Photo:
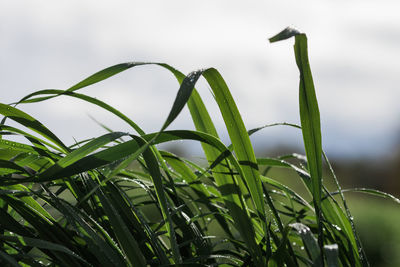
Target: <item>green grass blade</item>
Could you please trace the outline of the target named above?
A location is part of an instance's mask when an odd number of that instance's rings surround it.
[[[334,244],[330,245],[325,245],[324,248],[327,261],[327,267],[339,267],[339,250],[338,245]]]
[[[180,254],[178,245],[176,240],[175,233],[172,223],[171,215],[171,211],[169,210],[167,200],[165,195],[164,188],[158,163],[157,158],[152,150],[148,149],[143,153],[143,157],[145,161],[152,179],[160,206],[170,239],[173,257],[174,257],[175,263],[182,263],[182,258]]]
[[[108,198],[105,194],[103,194],[102,190],[98,190],[96,195],[99,197],[104,210],[107,215],[113,230],[118,240],[121,247],[130,263],[130,266],[147,266],[146,260],[139,247],[138,243],[132,235],[130,231],[121,216]]]
[[[37,238],[26,237],[22,236],[10,236],[0,235],[0,240],[6,241],[14,243],[20,244],[18,245],[35,247],[40,249],[44,249],[48,250],[61,252],[76,258],[88,264],[87,262],[74,252],[62,245],[61,245],[51,242]]]
[[[300,117],[305,149],[307,158],[307,163],[312,181],[312,191],[316,206],[319,208],[320,206],[322,190],[322,150],[321,131],[319,110],[314,87],[311,71],[308,60],[307,43],[307,37],[303,34],[295,36],[295,50],[296,60],[300,73],[300,87],[299,91],[300,111]]]
[[[41,135],[47,139],[51,141],[59,147],[61,152],[67,152],[68,148],[62,143],[62,141],[40,122],[26,113],[20,110],[5,104],[0,103],[0,114],[1,114],[11,119],[32,130]]]
[[[8,160],[4,160],[0,159],[0,175],[4,175],[13,173],[14,174],[24,174],[29,175],[29,174],[26,169],[13,162]]]
[[[92,152],[121,137],[128,135],[127,133],[117,132],[112,132],[114,133],[109,133],[94,139],[77,149],[68,154],[64,157],[59,160],[52,166],[40,174],[41,177],[50,177],[62,171],[67,167],[80,160]]]
[[[225,175],[214,171],[214,176],[225,203],[228,208],[236,226],[242,237],[248,246],[253,257],[255,263],[261,266],[264,264],[263,261],[261,251],[255,242],[256,238],[254,230],[255,225],[255,221],[251,222],[245,206],[241,199],[240,192],[236,182],[231,175]],[[155,143],[184,139],[189,140],[195,140],[206,143],[219,151],[218,155],[227,152],[230,154],[228,158],[235,168],[239,172],[244,176],[240,164],[233,156],[225,145],[223,145],[219,139],[213,136],[202,132],[188,131],[165,131],[156,138]],[[144,137],[147,139],[153,138],[154,134]],[[227,168],[228,173],[231,171]],[[226,167],[221,170],[226,170]]]
[[[47,89],[49,90],[44,90],[40,91],[40,94],[44,94],[44,95],[48,94],[52,96],[68,96],[76,98],[98,106],[112,113],[127,123],[136,131],[140,134],[144,134],[143,130],[135,123],[125,115],[123,113],[102,101],[96,98],[83,94],[81,94],[65,90]],[[18,103],[30,103],[39,102],[43,100],[42,98],[29,98],[31,99],[22,100]]]
[[[203,71],[196,71],[191,73],[187,76],[185,78],[182,82],[181,84],[173,105],[167,119],[166,120],[160,131],[162,131],[166,129],[179,114],[188,101],[191,95],[194,88],[194,86],[201,75]]]
[[[316,239],[314,237],[309,227],[301,223],[294,223],[289,225],[295,229],[302,239],[304,245],[312,260],[314,264],[317,264],[314,266],[323,266],[321,262],[321,251]]]
[[[102,70],[90,76],[77,84],[76,84],[68,89],[68,91],[75,91],[82,88],[104,80],[117,74],[133,67],[146,64],[147,63],[139,62],[127,62],[129,63],[124,63],[118,64]]]
[[[234,150],[241,165],[245,176],[244,179],[249,189],[252,199],[257,210],[257,214],[265,227],[262,228],[266,229],[265,218],[265,214],[263,194],[260,177],[259,176],[258,167],[254,152],[250,139],[240,114],[231,94],[224,80],[217,70],[211,68],[204,71],[203,75],[213,91],[216,101],[219,106],[222,115],[230,137]]]

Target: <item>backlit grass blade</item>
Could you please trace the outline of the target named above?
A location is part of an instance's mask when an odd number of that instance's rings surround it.
[[[248,134],[240,114],[227,86],[222,77],[216,69],[211,68],[204,71],[203,75],[209,84],[214,94],[217,103],[219,107],[229,134],[233,147],[240,164],[242,166],[245,177],[243,177],[250,191],[251,196],[257,210],[257,214],[266,230],[265,215],[263,192],[261,185],[261,181],[259,176],[258,167],[253,148]]]
[[[304,144],[307,160],[307,167],[311,176],[311,190],[316,211],[319,228],[319,243],[322,250],[323,244],[322,236],[321,213],[322,178],[322,144],[321,137],[320,116],[310,67],[308,58],[307,43],[307,36],[289,28],[286,29],[274,37],[269,40],[272,42],[289,38],[293,36],[295,37],[295,43],[294,47],[296,62],[300,73],[299,94],[300,118]]]
[[[138,62],[128,62],[114,65],[110,67],[104,69],[90,76],[78,83],[70,87],[70,88],[66,90],[72,92],[91,85],[97,83],[115,75],[126,70],[139,65],[149,64],[148,63]],[[26,100],[38,95],[41,95],[48,90],[41,90],[43,91],[38,91],[28,95],[21,99],[18,103],[22,103]],[[51,96],[47,96],[39,98],[38,101],[42,101],[56,97],[57,95],[53,95]]]
[[[29,149],[27,145],[21,143],[3,139],[0,138],[0,147],[6,146],[9,149],[22,151],[35,154],[39,154],[51,158],[56,158],[61,157],[55,153],[59,150],[56,145],[53,144],[34,135],[28,133],[22,130],[11,126],[5,125],[1,125],[1,129],[17,135],[22,136],[28,140],[32,145]],[[56,152],[50,151],[51,148]],[[26,148],[29,150],[24,150]]]
[[[40,174],[41,177],[50,177],[58,172],[59,172],[66,168],[66,167],[83,158],[92,152],[117,139],[123,136],[129,135],[127,133],[117,132],[112,132],[114,133],[109,133],[94,139],[87,143],[81,147],[73,151],[66,156],[57,161],[56,163],[45,171]]]
[[[64,90],[49,89],[47,90],[42,90],[40,94],[54,96],[60,96],[60,95],[73,97],[93,104],[98,106],[112,113],[123,120],[127,123],[135,130],[140,134],[144,134],[143,130],[135,123],[125,115],[123,113],[104,102],[98,99],[84,94],[80,94],[75,92]],[[21,100],[20,104],[21,103],[28,103],[39,102],[39,99],[35,98],[37,99],[31,99]]]
[[[68,148],[64,145],[62,141],[40,122],[31,116],[24,112],[11,106],[0,103],[0,114],[1,114],[13,120],[30,129],[34,131],[51,141],[59,147],[61,152],[67,152]]]
[[[90,76],[77,84],[76,84],[68,89],[68,91],[75,91],[81,88],[86,87],[95,83],[97,83],[108,78],[128,69],[137,66],[142,65],[147,63],[139,62],[127,62],[129,63],[124,63],[118,64],[102,70]]]
[[[161,131],[162,131],[167,128],[178,115],[186,104],[189,99],[191,95],[195,85],[202,73],[202,71],[197,71],[190,73],[182,82],[179,89],[179,90],[167,119],[161,129]]]
[[[313,196],[317,207],[320,207],[322,187],[322,152],[321,131],[319,110],[314,87],[311,71],[308,60],[307,41],[305,34],[295,35],[295,50],[296,60],[300,73],[300,87],[299,91],[300,111],[300,117],[305,149],[307,158],[307,164],[312,180]]]

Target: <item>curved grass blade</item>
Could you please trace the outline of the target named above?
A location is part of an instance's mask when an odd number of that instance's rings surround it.
[[[47,89],[49,90],[44,90],[40,91],[40,95],[41,94],[47,95],[46,94],[52,95],[48,97],[62,96],[60,95],[67,96],[68,96],[76,98],[98,106],[112,113],[127,123],[136,131],[140,134],[143,135],[144,133],[142,129],[135,123],[125,115],[118,110],[109,105],[102,101],[96,98],[88,96],[88,95],[76,93],[71,91],[65,90]],[[26,100],[22,100],[18,103],[28,103],[39,102],[39,98],[33,99],[29,99],[27,98]]]
[[[65,91],[72,92],[91,85],[97,83],[113,76],[117,74],[133,67],[147,64],[151,64],[153,63],[133,62],[123,63],[114,65],[110,67],[104,69],[92,75],[78,83],[74,85]],[[23,98],[15,104],[23,103],[27,100],[35,96],[40,95],[48,90],[41,90],[28,95]],[[37,102],[42,101],[56,97],[63,94],[61,92],[60,94],[38,98],[37,101],[30,101],[33,102]]]
[[[341,192],[345,193],[350,192],[363,193],[372,195],[388,199],[392,200],[397,203],[400,204],[400,199],[388,193],[383,192],[375,189],[365,188],[351,188],[347,189],[342,189]],[[335,195],[340,194],[339,190],[334,192],[330,192],[331,196]]]
[[[61,152],[67,152],[70,150],[65,146],[62,141],[40,122],[26,113],[20,110],[5,104],[0,103],[0,114],[1,114],[7,117],[34,131],[52,142],[57,145]]]

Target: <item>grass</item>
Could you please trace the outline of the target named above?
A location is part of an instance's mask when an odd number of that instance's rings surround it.
[[[329,164],[322,150],[319,111],[308,58],[306,35],[290,29],[286,29],[270,40],[275,41],[295,37],[294,51],[300,74],[299,99],[301,125],[285,124],[300,129],[304,140],[305,156],[292,154],[279,158],[256,158],[249,136],[263,127],[247,131],[235,102],[224,80],[217,70],[212,68],[193,72],[186,76],[167,64],[153,63],[123,63],[102,70],[66,90],[42,90],[29,95],[13,105],[0,104],[0,112],[4,117],[1,124],[0,155],[0,262],[6,266],[322,266],[369,266],[344,197],[332,169],[328,175],[323,174],[323,159]],[[146,133],[133,121],[116,109],[97,99],[77,91],[134,67],[147,64],[159,65],[172,73],[181,85],[169,114],[158,132]],[[68,146],[36,119],[19,109],[18,105],[44,101],[56,97],[72,97],[103,108],[130,125],[134,133],[112,132]],[[211,118],[195,86],[200,76],[206,80],[218,105],[232,144],[224,144],[219,138]],[[168,152],[157,149],[157,145],[177,140],[188,140],[201,143],[208,165],[202,166]],[[168,126],[174,121],[187,104],[196,130],[168,130]],[[302,183],[306,190],[295,191],[273,177],[275,168],[283,168]],[[336,188],[331,192],[324,186],[323,178],[332,179]],[[26,144],[10,140],[16,135],[26,138]],[[10,119],[21,127],[14,127],[7,124]],[[367,191],[376,195],[380,192]]]

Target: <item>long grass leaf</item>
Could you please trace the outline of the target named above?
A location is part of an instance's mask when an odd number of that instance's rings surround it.
[[[24,112],[16,108],[0,103],[0,114],[1,114],[7,117],[34,131],[51,141],[59,147],[61,152],[67,152],[68,148],[64,145],[62,141],[40,122],[31,116]]]
[[[245,175],[244,179],[249,189],[252,199],[257,210],[257,214],[260,218],[265,230],[266,230],[263,192],[259,175],[258,168],[252,144],[242,119],[234,100],[225,82],[222,77],[216,69],[211,68],[204,71],[203,75],[212,89],[217,103],[219,107],[229,134],[234,150],[243,169]]]

